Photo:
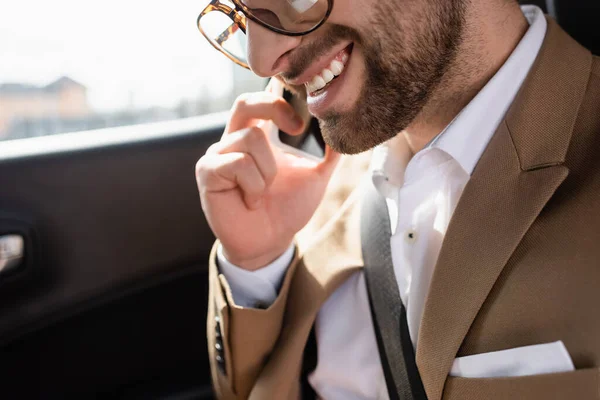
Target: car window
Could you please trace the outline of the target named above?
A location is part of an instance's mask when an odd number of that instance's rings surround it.
[[[137,0],[76,1],[72,0],[21,0],[1,9],[0,16],[0,127],[0,140],[10,140],[70,132],[183,118],[226,110],[239,93],[262,89],[265,81],[231,62],[212,48],[196,29],[196,18],[208,1],[179,0],[172,2],[152,2]]]

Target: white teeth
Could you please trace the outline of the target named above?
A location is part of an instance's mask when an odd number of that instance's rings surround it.
[[[323,69],[320,74],[316,75],[311,81],[305,84],[308,93],[313,93],[317,91],[322,89],[337,76],[343,72],[345,65],[348,59],[348,55],[345,51],[341,56],[341,61],[337,60],[332,60],[329,66]]]
[[[307,89],[309,93],[312,93],[321,89],[325,87],[326,83],[323,78],[319,75],[318,75],[313,78],[311,82],[307,84]]]
[[[348,60],[348,53],[343,52],[340,60],[332,60],[329,66],[325,67],[321,73],[317,75],[309,82],[305,83],[307,93],[313,93],[322,89],[337,76],[341,74],[344,70],[345,65]]]
[[[334,74],[328,69],[324,69],[321,74],[321,76],[325,82],[325,83],[329,83],[334,78]]]
[[[339,75],[343,71],[344,65],[342,62],[335,60],[334,59],[331,63],[329,68],[331,71],[335,76]]]

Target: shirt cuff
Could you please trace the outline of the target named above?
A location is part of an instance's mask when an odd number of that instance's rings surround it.
[[[265,309],[271,306],[276,300],[286,272],[293,259],[295,251],[295,247],[292,243],[284,254],[270,264],[256,271],[247,271],[231,263],[225,258],[221,244],[217,249],[217,264],[221,273],[224,275],[231,289],[232,295],[236,305],[249,308],[258,308]]]

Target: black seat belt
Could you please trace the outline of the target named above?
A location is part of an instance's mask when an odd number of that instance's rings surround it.
[[[405,307],[402,303],[393,267],[390,244],[391,232],[389,217],[385,200],[377,191],[370,180],[365,184],[365,194],[361,211],[361,240],[364,263],[364,268],[370,304],[378,347],[389,395],[390,400],[427,400],[426,394],[416,365],[415,354],[409,333]]]
[[[303,361],[301,369],[301,378],[300,382],[301,390],[301,400],[313,400],[317,399],[317,394],[308,381],[309,375],[317,368],[318,356],[315,328],[313,324],[309,337],[305,346],[303,357]]]

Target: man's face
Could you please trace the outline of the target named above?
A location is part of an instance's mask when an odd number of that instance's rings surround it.
[[[260,75],[268,76],[278,75],[289,84],[306,91],[310,112],[319,119],[325,141],[335,150],[342,153],[353,154],[367,150],[392,138],[407,127],[418,115],[454,59],[462,37],[464,10],[468,0],[336,0],[332,13],[324,25],[311,34],[301,37],[289,37],[277,35],[251,23],[248,28],[250,66]],[[339,75],[330,81],[332,75]]]

